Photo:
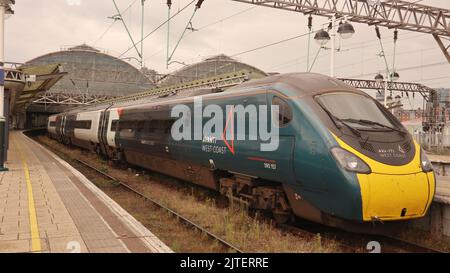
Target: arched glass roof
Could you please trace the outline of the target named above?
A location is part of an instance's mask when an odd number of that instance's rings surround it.
[[[162,86],[168,86],[188,82],[199,79],[213,77],[219,75],[240,71],[247,70],[252,72],[252,78],[260,78],[268,76],[268,74],[261,70],[257,68],[247,64],[240,62],[225,55],[218,55],[213,57],[205,59],[204,61],[185,67],[175,72],[160,80],[159,84]]]
[[[68,74],[49,90],[55,92],[76,94],[80,93],[87,94],[118,96],[127,95],[149,89],[154,86],[139,70],[126,62],[122,60],[101,52],[98,50],[87,45],[83,44],[63,51],[50,53],[36,58],[27,62],[25,66],[60,64],[63,71],[68,72]]]

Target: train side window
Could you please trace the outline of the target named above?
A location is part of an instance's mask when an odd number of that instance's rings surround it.
[[[149,120],[151,121],[147,121],[146,120],[145,129],[140,132],[140,138],[145,139],[159,139],[163,138],[169,134],[170,134],[172,125],[174,121],[172,120]]]
[[[111,132],[116,132],[118,127],[119,120],[113,120],[111,124]]]
[[[141,133],[146,131],[146,121],[138,121],[137,124],[137,130],[140,134]]]
[[[73,120],[75,121],[70,121],[70,125],[72,128],[72,125],[74,129],[83,129],[90,130],[92,126],[92,121],[88,120]]]
[[[120,136],[126,138],[131,138],[135,137],[135,128],[136,122],[132,121],[120,121],[119,124]]]
[[[173,120],[167,120],[165,123],[165,134],[167,135],[171,134],[172,127],[175,121]]]
[[[286,126],[292,121],[293,117],[292,111],[288,103],[284,100],[280,98],[275,96],[272,101],[272,105],[274,106],[278,106],[278,111],[274,110],[272,114],[276,125],[279,127],[284,127]]]

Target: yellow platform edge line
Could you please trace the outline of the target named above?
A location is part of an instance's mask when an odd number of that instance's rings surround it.
[[[25,156],[19,148],[19,153],[21,157],[24,170],[27,188],[28,198],[29,222],[30,220],[31,243],[31,252],[40,252],[42,251],[40,238],[40,234],[37,219],[34,197],[30,176],[28,165]]]

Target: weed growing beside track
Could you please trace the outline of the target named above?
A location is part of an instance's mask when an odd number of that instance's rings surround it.
[[[313,238],[305,238],[281,231],[263,217],[250,216],[245,208],[234,205],[224,207],[211,197],[211,192],[169,177],[148,171],[138,174],[132,170],[124,170],[113,167],[96,155],[76,148],[70,148],[44,136],[37,136],[36,140],[59,155],[70,163],[75,159],[79,159],[89,163],[96,168],[128,184],[153,199],[174,210],[229,242],[237,246],[245,252],[302,252],[306,253],[315,252],[342,252],[337,242],[331,240],[323,241],[319,235]],[[175,219],[162,211],[158,211],[143,200],[136,197],[133,193],[124,191],[104,179],[98,178],[83,168],[79,169],[101,189],[176,252],[224,252],[223,247],[209,239],[205,236],[178,224]]]

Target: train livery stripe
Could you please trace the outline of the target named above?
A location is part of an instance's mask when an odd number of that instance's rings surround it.
[[[341,147],[351,152],[359,157],[369,165],[373,173],[397,175],[415,174],[416,173],[422,172],[420,164],[420,146],[415,142],[414,142],[416,154],[413,160],[407,164],[402,166],[394,166],[381,163],[363,154],[355,149],[349,145],[332,133],[334,137],[340,146]]]
[[[414,142],[416,154],[413,161],[403,166],[392,166],[380,163],[364,155],[356,150],[334,135],[333,135],[340,146],[345,149],[355,154],[368,164],[372,170],[372,174],[358,174],[356,175],[361,191],[363,214],[363,221],[384,220],[382,221],[411,219],[424,216],[429,206],[434,194],[435,186],[433,174],[428,174],[423,172],[420,165],[420,146]]]

